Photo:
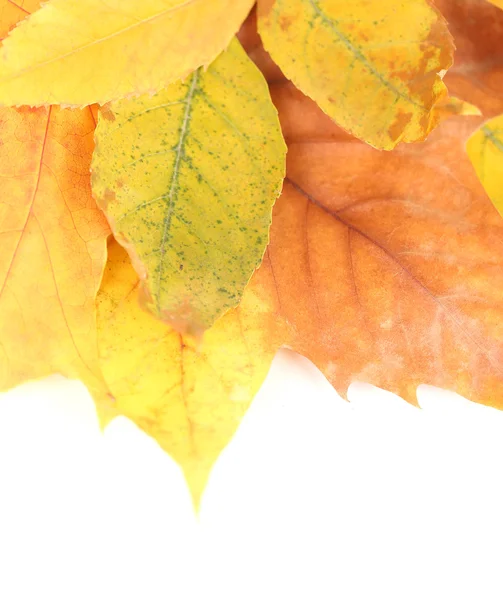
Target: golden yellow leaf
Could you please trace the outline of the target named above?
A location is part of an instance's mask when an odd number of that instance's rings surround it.
[[[198,69],[184,83],[175,83],[156,95],[121,101],[107,106],[100,116],[96,133],[96,149],[92,162],[94,196],[107,215],[117,240],[127,249],[142,280],[146,305],[157,316],[181,331],[197,334],[208,327],[227,310],[238,303],[245,286],[261,260],[268,241],[273,203],[280,192],[285,170],[286,147],[283,140],[276,109],[272,103],[264,78],[236,41],[205,71]]]
[[[232,436],[267,373],[271,361],[284,336],[284,328],[277,314],[275,294],[269,270],[265,269],[254,276],[252,285],[247,288],[239,307],[229,312],[205,333],[203,342],[199,346],[139,308],[137,293],[139,281],[123,248],[113,241],[109,244],[109,258],[98,299],[98,328],[100,359],[104,377],[115,402],[106,406],[99,405],[103,423],[117,414],[128,416],[148,433],[182,466],[197,507],[212,464]]]
[[[496,6],[502,9],[503,9],[503,0],[489,0],[489,2],[490,2]]]
[[[253,0],[50,0],[11,32],[0,53],[0,105],[24,105],[63,104],[73,106],[105,102],[139,93],[152,93],[185,76],[201,65],[207,66],[228,44],[253,5]]]
[[[485,190],[499,212],[503,215],[503,114],[483,124],[469,139],[467,143],[467,149],[468,155]]]
[[[92,382],[99,371],[96,354],[95,300],[106,258],[106,238],[109,232],[106,221],[91,196],[89,170],[93,145],[94,122],[90,110],[74,111],[53,107],[36,109],[0,109],[0,231],[2,249],[0,256],[0,389],[11,387],[24,380],[58,372]]]
[[[452,64],[454,47],[445,20],[437,10],[425,0],[352,0],[258,0],[258,28],[266,49],[287,77],[340,125],[374,147],[389,150],[399,143],[423,140],[437,124],[439,116],[434,107],[447,93],[441,77]]]

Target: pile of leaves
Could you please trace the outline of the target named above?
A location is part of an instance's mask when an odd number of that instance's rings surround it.
[[[48,0],[0,1],[0,390],[56,372],[82,380],[93,394],[102,423],[125,414],[156,439],[182,466],[197,505],[213,462],[233,434],[281,346],[310,357],[343,396],[353,379],[379,385],[414,403],[418,383],[447,387],[475,401],[503,408],[503,219],[503,110],[503,13],[501,0],[352,0],[258,0],[189,0]]]

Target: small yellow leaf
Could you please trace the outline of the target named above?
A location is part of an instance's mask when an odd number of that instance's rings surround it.
[[[276,297],[268,268],[257,272],[239,307],[231,311],[206,332],[202,343],[198,345],[140,309],[137,299],[138,279],[123,248],[113,240],[109,245],[109,257],[98,299],[98,332],[101,366],[108,388],[115,399],[115,405],[103,405],[100,396],[96,397],[102,422],[107,422],[115,415],[126,415],[149,434],[182,466],[197,507],[212,464],[231,438],[268,371],[271,361],[284,336],[284,329],[276,311]]]
[[[206,71],[199,69],[184,82],[173,84],[158,94],[110,104],[101,113],[96,133],[96,149],[93,159],[93,193],[109,219],[116,238],[127,249],[142,280],[146,305],[154,314],[183,332],[198,334],[239,301],[244,288],[261,260],[268,240],[273,204],[280,191],[285,171],[286,147],[282,137],[277,113],[262,75],[236,41]]]
[[[467,143],[467,153],[486,192],[499,212],[503,217],[503,114],[487,122],[478,129],[469,139]]]
[[[491,3],[500,8],[503,9],[503,0],[489,0]]]
[[[438,123],[439,115],[432,109],[447,93],[441,78],[452,63],[454,46],[445,21],[439,12],[425,0],[351,0],[258,0],[258,28],[266,49],[287,77],[344,128],[376,148],[390,150],[400,142],[422,141]]]
[[[209,64],[228,44],[253,5],[252,0],[71,0],[51,0],[17,27],[8,37],[0,54],[0,103],[4,105],[23,105],[63,104],[72,106],[102,103],[130,95],[154,92],[187,75],[197,67]]]

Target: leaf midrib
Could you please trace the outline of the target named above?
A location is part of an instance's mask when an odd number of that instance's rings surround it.
[[[377,70],[361,50],[359,50],[341,30],[335,26],[334,21],[323,12],[319,6],[317,0],[308,0],[313,9],[323,22],[329,26],[345,47],[350,53],[368,69],[370,73],[376,77],[382,84],[397,96],[419,109],[423,113],[428,111],[425,107],[415,101],[409,96],[400,90]]]
[[[189,88],[184,100],[186,104],[180,131],[179,140],[175,150],[176,155],[174,167],[169,189],[167,196],[168,200],[164,218],[164,225],[160,248],[160,259],[156,293],[155,298],[158,312],[161,313],[160,297],[165,261],[165,247],[171,225],[171,221],[175,202],[175,192],[178,186],[178,181],[182,157],[188,133],[191,116],[191,112],[193,100],[197,85],[200,70],[196,70],[193,74]]]

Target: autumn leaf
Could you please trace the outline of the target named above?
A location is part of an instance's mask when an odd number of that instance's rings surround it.
[[[97,370],[95,319],[95,299],[106,258],[106,238],[108,231],[104,218],[91,197],[89,174],[95,124],[89,109],[76,112],[53,107],[37,109],[0,109],[0,233],[3,241],[0,259],[0,388],[5,389],[25,380],[57,372],[83,379],[95,378]]]
[[[503,407],[503,324],[500,293],[503,283],[503,267],[499,258],[503,235],[503,222],[491,205],[471,168],[463,146],[481,118],[457,117],[444,121],[427,142],[386,153],[379,152],[347,136],[320,115],[314,104],[287,85],[279,85],[272,91],[289,144],[286,184],[274,212],[269,255],[282,313],[295,329],[295,338],[289,345],[315,362],[342,395],[353,380],[373,383],[414,402],[416,387],[423,382],[454,390],[473,400]],[[305,117],[298,132],[290,110]]]
[[[108,217],[115,235],[128,251],[143,281],[147,305],[153,313],[178,329],[196,334],[207,328],[227,310],[237,304],[245,286],[261,260],[267,243],[273,204],[280,191],[284,175],[286,148],[282,138],[278,117],[262,76],[236,41],[206,71],[198,70],[183,83],[173,84],[157,95],[122,101],[109,106],[100,118],[96,132],[97,145],[93,160],[93,193]]]
[[[6,389],[27,380],[57,372],[82,379],[93,389],[102,385],[96,351],[95,300],[106,258],[106,238],[109,232],[106,222],[91,196],[89,170],[93,146],[94,119],[89,109],[76,112],[53,107],[37,109],[0,108],[0,234],[2,242],[0,257],[0,389]],[[4,36],[17,19],[25,18],[27,11],[37,9],[38,2],[26,0],[18,5],[2,0],[0,4],[0,36]]]
[[[488,0],[491,2],[496,6],[502,9],[503,9],[503,0]]]
[[[258,28],[266,49],[287,77],[340,125],[374,147],[389,150],[399,143],[423,140],[437,124],[439,116],[433,108],[447,93],[441,77],[452,64],[454,47],[446,23],[439,12],[425,0],[387,0],[376,3],[371,0],[356,0],[352,2],[337,0],[258,0]]]
[[[199,66],[207,66],[228,44],[253,5],[253,0],[151,0],[140,2],[136,0],[51,0],[11,32],[0,53],[0,103],[4,105],[28,105],[37,106],[55,103],[74,106],[105,102],[136,94],[152,93],[185,76]]]
[[[498,210],[503,216],[503,114],[483,124],[478,131],[473,134],[468,141],[467,146],[468,155],[486,192]]]
[[[114,240],[109,247],[109,258],[98,300],[98,328],[101,365],[108,387],[115,400],[113,405],[99,405],[102,421],[106,422],[117,413],[129,417],[154,438],[182,467],[197,507],[212,464],[232,436],[267,373],[271,361],[285,334],[286,330],[277,313],[276,298],[270,273],[265,269],[255,275],[252,285],[248,287],[238,308],[229,312],[206,332],[202,344],[196,344],[142,310],[137,301],[139,281],[125,251]]]

